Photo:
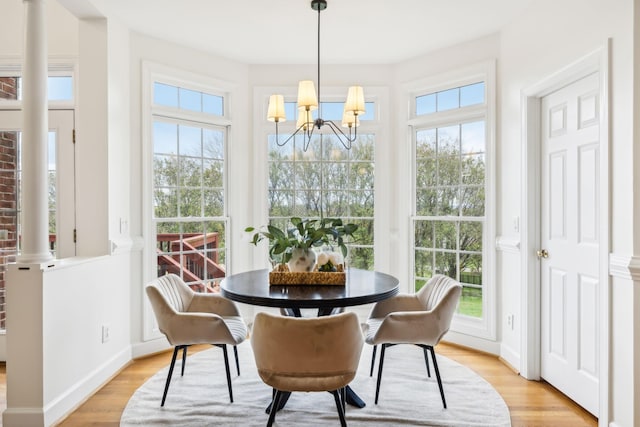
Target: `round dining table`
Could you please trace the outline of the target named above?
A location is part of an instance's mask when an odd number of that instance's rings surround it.
[[[278,307],[298,314],[300,309],[318,308],[318,315],[329,314],[337,309],[377,302],[388,298],[397,294],[399,290],[399,280],[389,274],[373,271],[351,268],[347,268],[346,273],[346,283],[342,285],[315,285],[301,284],[273,285],[269,283],[269,269],[248,271],[228,276],[221,283],[221,294],[228,299],[243,303],[267,307]]]
[[[269,283],[269,269],[248,271],[228,276],[222,280],[220,285],[221,295],[231,300],[242,303],[267,307],[276,307],[282,309],[285,314],[298,317],[302,316],[300,309],[318,309],[318,317],[338,312],[347,307],[373,303],[386,299],[395,295],[399,292],[399,280],[391,275],[379,272],[352,268],[348,268],[345,273],[346,281],[344,285],[318,285],[300,284],[274,285]],[[365,407],[365,402],[347,385],[347,403],[357,407]],[[288,398],[288,394],[281,402],[278,409],[282,409]],[[271,405],[268,405],[267,412],[271,411]]]

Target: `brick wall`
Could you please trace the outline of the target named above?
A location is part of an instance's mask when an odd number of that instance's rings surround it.
[[[5,329],[5,276],[7,263],[15,261],[17,246],[17,237],[16,233],[17,227],[16,205],[17,195],[17,132],[5,132],[0,129],[0,329]],[[0,99],[17,99],[17,79],[12,77],[0,77]]]

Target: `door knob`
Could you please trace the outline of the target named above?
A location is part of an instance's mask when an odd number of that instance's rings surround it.
[[[537,252],[536,253],[538,258],[548,258],[549,255],[547,250],[545,249],[540,249],[542,250],[537,250]]]

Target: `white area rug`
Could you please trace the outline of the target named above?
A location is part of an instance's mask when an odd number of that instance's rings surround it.
[[[365,408],[356,408],[347,404],[346,419],[349,426],[475,426],[498,427],[511,425],[508,408],[504,401],[491,385],[471,370],[447,358],[437,355],[448,409],[444,409],[431,363],[432,378],[427,377],[421,348],[410,345],[398,345],[387,349],[378,406],[374,404],[377,363],[373,378],[369,376],[372,347],[365,344],[358,373],[351,386],[367,404]],[[159,406],[169,366],[158,372],[134,393],[122,415],[121,426],[265,426],[268,418],[265,409],[271,399],[271,389],[262,383],[257,373],[249,341],[237,346],[241,365],[241,376],[235,376],[233,352],[229,351],[234,399],[234,403],[230,403],[226,383],[222,350],[215,347],[188,357],[184,377],[180,377],[180,362],[177,360],[164,408]],[[333,396],[328,393],[293,393],[284,410],[278,411],[274,426],[340,426]]]

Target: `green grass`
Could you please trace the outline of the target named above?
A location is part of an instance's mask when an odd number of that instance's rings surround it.
[[[463,287],[463,291],[458,306],[458,313],[464,315],[477,318],[482,318],[483,314],[482,308],[482,289],[467,287]],[[424,284],[424,281],[416,281],[415,286],[416,293]]]
[[[459,303],[458,310],[459,314],[467,315],[472,317],[481,318],[483,313],[482,312],[482,290],[477,288],[470,288],[464,287]]]

